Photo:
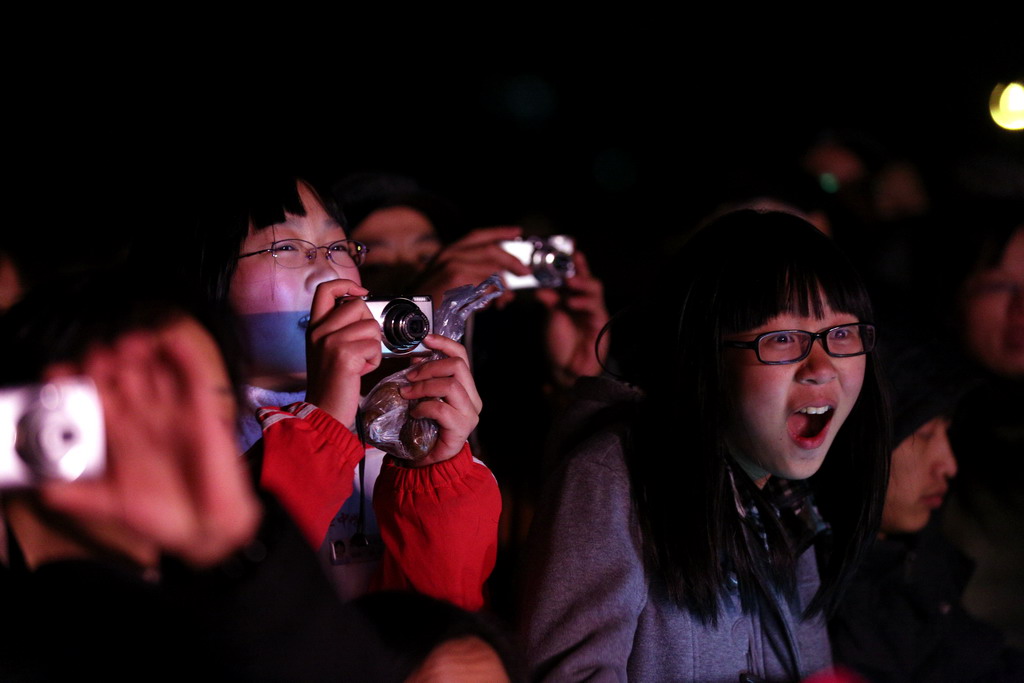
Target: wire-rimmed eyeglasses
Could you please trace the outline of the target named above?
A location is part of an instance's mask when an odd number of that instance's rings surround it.
[[[364,243],[349,239],[335,241],[327,245],[316,245],[305,240],[297,239],[288,239],[272,242],[269,248],[238,255],[238,259],[265,253],[269,253],[274,257],[277,264],[287,268],[299,268],[311,264],[316,260],[319,250],[323,249],[328,260],[340,266],[358,266],[362,264],[369,249]]]
[[[722,341],[724,347],[751,349],[755,351],[758,361],[765,364],[789,364],[798,362],[809,356],[814,340],[820,340],[825,351],[829,356],[841,358],[863,355],[873,350],[875,344],[876,330],[874,325],[866,323],[850,323],[829,328],[819,332],[812,332],[801,330],[785,330],[764,332],[751,341]]]

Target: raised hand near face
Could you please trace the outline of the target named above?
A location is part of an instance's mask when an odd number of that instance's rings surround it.
[[[413,367],[406,376],[411,384],[400,389],[402,397],[407,400],[422,399],[410,412],[413,418],[433,418],[440,427],[436,444],[430,453],[423,459],[411,464],[418,467],[444,461],[458,454],[478,422],[482,403],[469,367],[467,353],[464,346],[444,336],[431,334],[426,337],[424,344],[429,348],[446,354],[449,358],[427,361]]]
[[[307,336],[307,400],[327,412],[344,425],[353,425],[360,399],[360,381],[362,376],[377,368],[381,360],[381,330],[361,297],[369,291],[349,279],[339,279],[324,282],[317,286],[313,299]]]
[[[445,291],[459,286],[468,284],[477,285],[493,274],[508,271],[518,275],[527,275],[531,272],[522,262],[501,248],[500,241],[516,239],[522,234],[522,229],[515,226],[482,228],[474,230],[459,240],[444,248],[427,267],[414,288],[419,292],[430,294],[437,305],[441,302]],[[509,302],[514,296],[514,292],[508,291],[496,300],[499,307]]]
[[[602,337],[600,347],[595,354],[595,344],[600,333],[610,318],[604,302],[603,284],[591,272],[585,256],[578,251],[572,254],[576,273],[559,289],[536,289],[536,297],[547,309],[548,317],[545,335],[549,359],[555,381],[564,388],[571,386],[579,376],[597,376],[601,371],[597,353],[603,358],[607,356],[610,339],[608,333]]]
[[[80,365],[63,364],[51,367],[46,379],[69,374],[87,375],[96,385],[104,412],[107,447],[107,470],[100,479],[44,485],[39,494],[43,505],[71,518],[77,527],[97,545],[136,558],[166,554],[176,556],[196,566],[211,566],[252,540],[262,515],[243,460],[238,455],[234,440],[235,410],[234,395],[221,356],[211,336],[193,319],[183,318],[157,330],[130,332],[111,345],[91,348]]]

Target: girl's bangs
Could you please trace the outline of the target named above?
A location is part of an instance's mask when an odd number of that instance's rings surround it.
[[[737,267],[723,276],[719,300],[721,307],[724,333],[735,333],[759,327],[775,316],[788,313],[803,317],[824,318],[826,307],[835,312],[853,315],[862,321],[871,322],[871,305],[862,281],[850,263],[830,244],[828,249],[819,249],[812,243],[805,243],[799,247],[790,247],[783,253],[771,255],[761,253],[758,257],[734,261]]]

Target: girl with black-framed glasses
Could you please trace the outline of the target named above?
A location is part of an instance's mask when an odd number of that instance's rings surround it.
[[[589,404],[589,420],[554,478],[535,517],[525,616],[529,656],[535,676],[547,680],[800,680],[830,665],[831,656],[823,615],[831,609],[878,524],[888,468],[887,406],[879,385],[871,307],[862,281],[831,240],[800,219],[787,214],[740,211],[720,217],[694,235],[630,312],[613,322],[627,383],[603,379],[577,386]]]

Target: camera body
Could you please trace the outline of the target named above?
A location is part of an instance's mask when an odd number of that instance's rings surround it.
[[[508,289],[552,288],[561,286],[566,279],[575,275],[575,268],[572,257],[575,249],[574,239],[567,235],[553,235],[547,238],[531,237],[499,242],[502,249],[515,257],[532,271],[531,275],[520,276],[507,272],[501,273]]]
[[[30,488],[47,481],[73,481],[102,474],[105,464],[105,438],[101,405],[95,386],[89,379],[82,377],[66,377],[44,384],[0,390],[0,489]]]
[[[382,333],[382,356],[402,356],[427,354],[431,351],[422,344],[423,339],[431,332],[433,315],[431,296],[419,295],[415,296],[388,298],[362,297],[374,318],[379,323]]]

